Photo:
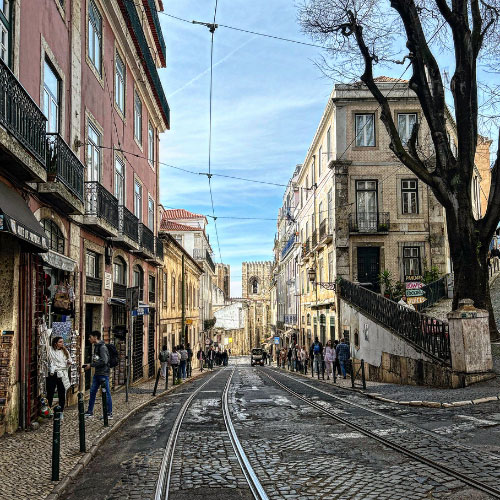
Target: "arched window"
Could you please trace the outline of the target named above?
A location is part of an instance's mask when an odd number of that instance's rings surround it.
[[[124,285],[126,286],[127,282],[126,264],[123,258],[118,256],[113,259],[113,281],[115,284]]]
[[[258,279],[255,277],[254,277],[250,279],[250,292],[253,294],[258,294],[259,292],[259,286]]]
[[[41,224],[42,224],[49,241],[49,249],[59,253],[64,254],[65,240],[61,230],[57,224],[51,219],[46,218],[41,220]]]
[[[139,301],[143,301],[144,279],[144,272],[142,268],[138,265],[135,265],[133,270],[134,282],[134,286],[140,287],[139,288]]]

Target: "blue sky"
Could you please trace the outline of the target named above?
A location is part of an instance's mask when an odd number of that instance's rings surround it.
[[[303,161],[331,90],[331,83],[323,77],[313,63],[320,56],[320,49],[265,38],[220,27],[215,33],[212,130],[212,171],[220,173],[286,184],[297,163]],[[160,14],[159,16],[167,46],[167,68],[159,71],[171,110],[171,130],[161,136],[160,161],[196,171],[208,171],[210,32],[206,27],[184,23]],[[235,220],[220,218],[217,223],[222,261],[232,266],[232,296],[241,296],[241,261],[272,260],[272,250],[276,224],[271,220]],[[296,10],[291,0],[255,1],[239,0],[220,0],[217,16],[218,23],[305,41],[296,21]],[[217,217],[250,217],[275,218],[282,199],[284,188],[213,177],[212,182],[215,211]],[[196,176],[161,166],[161,200],[164,205],[206,214],[212,214],[207,176]],[[214,2],[205,0],[170,0],[164,2],[165,12],[190,20],[212,22]],[[213,220],[209,219],[208,231],[216,260],[220,261]]]

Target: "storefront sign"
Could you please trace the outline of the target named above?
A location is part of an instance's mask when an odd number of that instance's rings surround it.
[[[421,296],[419,297],[407,297],[407,303],[410,304],[419,304],[423,303],[427,300],[425,297]]]
[[[54,268],[69,272],[75,271],[76,261],[54,251],[50,250],[46,253],[40,254],[45,263],[49,265]]]
[[[420,275],[406,275],[405,278],[405,282],[413,281],[417,281],[418,282],[422,281],[423,277]]]
[[[406,292],[406,296],[409,297],[416,297],[425,296],[425,291],[420,289],[407,289]]]
[[[274,339],[274,343],[277,345],[281,344],[280,343],[280,338],[279,336],[275,336]]]
[[[149,308],[147,307],[140,307],[135,310],[132,311],[132,316],[138,316],[149,315]]]
[[[416,289],[420,289],[424,286],[422,282],[414,281],[410,282],[406,282],[405,285],[405,286],[407,290]]]
[[[191,325],[193,324],[193,320],[191,319],[186,319],[185,322],[186,325]]]
[[[16,221],[14,219],[10,219],[10,223],[12,232],[14,234],[18,237],[28,242],[44,249],[48,249],[48,243],[47,238],[41,236],[32,231],[20,224]]]

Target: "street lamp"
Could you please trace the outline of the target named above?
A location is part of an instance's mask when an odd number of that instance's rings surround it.
[[[310,267],[307,272],[308,277],[310,282],[312,283],[315,282],[316,278],[316,270],[314,267]]]

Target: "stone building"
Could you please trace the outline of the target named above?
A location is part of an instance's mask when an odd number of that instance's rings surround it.
[[[270,289],[272,277],[272,262],[269,261],[261,262],[242,262],[242,298],[247,304],[246,329],[249,340],[250,348],[261,345],[271,335],[270,320]]]
[[[164,263],[160,273],[159,282],[160,296],[159,305],[160,341],[161,345],[168,345],[169,349],[185,341],[189,342],[194,351],[200,341],[199,316],[199,299],[200,278],[203,273],[203,269],[177,241],[174,237],[166,233],[160,236],[163,242],[164,254]],[[184,287],[185,319],[185,337],[182,336],[182,307],[183,285]],[[182,264],[184,256],[184,284],[182,276]]]
[[[216,284],[218,288],[222,290],[226,299],[230,299],[230,265],[226,264],[218,263],[216,266]]]
[[[163,259],[157,232],[159,134],[169,128],[170,110],[156,69],[165,66],[166,49],[156,11],[163,9],[160,1],[132,2],[121,0],[24,1],[12,0],[0,2],[2,37],[0,48],[0,93],[3,104],[0,109],[0,329],[2,333],[0,375],[0,433],[28,427],[38,412],[40,396],[44,393],[47,367],[45,347],[51,335],[63,335],[75,362],[70,372],[72,387],[68,392],[70,401],[75,400],[77,391],[89,389],[90,371],[82,378],[79,367],[91,357],[88,333],[95,329],[103,330],[105,341],[116,341],[122,348],[127,320],[124,307],[126,287],[139,286],[144,314],[131,322],[132,380],[138,380],[154,372],[157,336],[156,295],[157,270]],[[65,300],[55,303],[55,293],[63,294]]]
[[[249,338],[246,327],[248,310],[247,303],[242,301],[236,301],[217,310],[214,314],[216,321],[213,332],[217,342],[224,348],[231,349],[231,355],[241,355],[249,353],[250,348]]]

